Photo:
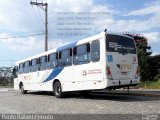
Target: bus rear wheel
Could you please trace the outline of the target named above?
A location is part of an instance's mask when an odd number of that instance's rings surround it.
[[[61,84],[60,82],[56,82],[53,87],[54,96],[57,98],[62,98],[63,96],[63,94]]]
[[[20,90],[22,94],[27,94],[27,90],[24,90],[24,87],[23,82],[20,86]]]

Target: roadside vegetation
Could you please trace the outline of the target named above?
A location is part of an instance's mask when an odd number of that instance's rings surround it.
[[[141,80],[140,84],[138,85],[140,88],[153,89],[160,89],[160,55],[152,56],[151,57],[152,52],[151,50],[151,46],[148,45],[148,40],[147,38],[143,36],[138,34],[139,35],[126,34],[134,38],[136,43],[137,48],[137,52],[139,65],[139,72]]]
[[[160,89],[160,75],[157,75],[154,79],[153,81],[149,81],[141,82],[140,83],[138,86],[141,88],[150,89]]]
[[[0,88],[14,88],[14,86],[12,85],[8,86],[10,85],[6,86],[0,86]]]
[[[148,81],[144,82],[140,82],[140,84],[138,85],[140,88],[151,89],[160,89],[160,81],[154,82],[156,81]]]

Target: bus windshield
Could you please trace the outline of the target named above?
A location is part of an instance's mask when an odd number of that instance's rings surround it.
[[[106,37],[106,50],[109,52],[117,52],[123,54],[136,54],[136,50],[135,46],[134,39],[127,37],[116,35],[112,35],[108,34]]]

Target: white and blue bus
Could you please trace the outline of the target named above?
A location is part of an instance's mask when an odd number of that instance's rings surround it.
[[[79,91],[83,93],[88,93],[93,90],[107,89],[114,89],[129,86],[134,86],[139,83],[138,62],[135,43],[134,39],[128,36],[124,35],[107,33],[108,32],[101,32],[100,34],[68,44],[48,51],[25,59],[17,62],[15,67],[13,71],[14,75],[14,88],[18,90],[19,88],[24,95],[28,90],[35,91],[52,91],[56,97],[62,97],[64,92],[75,91]]]

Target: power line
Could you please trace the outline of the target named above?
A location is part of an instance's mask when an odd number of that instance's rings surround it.
[[[38,16],[35,11],[33,5],[31,5],[33,10],[33,12],[37,21],[39,24],[41,30],[44,31],[43,26],[42,28],[41,20],[38,19]]]
[[[38,9],[38,11],[41,23],[42,23],[43,26],[44,24],[42,14],[41,14],[39,9],[41,8],[37,7]]]
[[[9,59],[11,60],[6,60],[0,59],[0,61],[17,61],[19,60],[15,60]]]
[[[8,37],[0,38],[1,39],[6,39],[19,38],[23,38],[33,36],[37,36],[44,35],[44,33],[41,33],[37,34],[33,34],[21,36],[16,36]]]

